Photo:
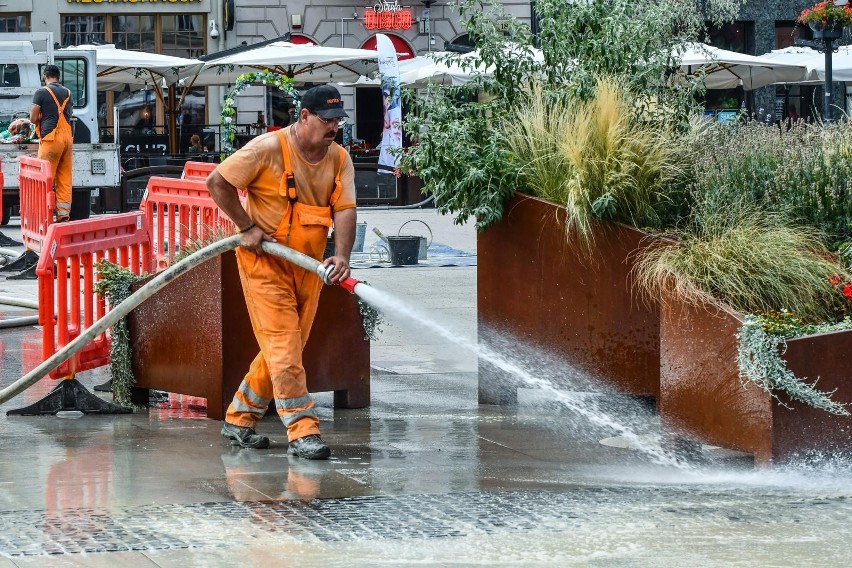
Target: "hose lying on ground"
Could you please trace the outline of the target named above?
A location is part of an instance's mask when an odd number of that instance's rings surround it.
[[[18,327],[30,326],[38,324],[38,316],[25,316],[0,320],[0,329],[6,329]],[[4,296],[0,296],[0,305],[5,305],[33,309],[38,310],[39,306],[37,301],[28,300]],[[0,249],[0,255],[3,254],[2,249]]]
[[[183,274],[207,260],[235,248],[239,243],[240,235],[235,235],[208,245],[160,273],[121,303],[116,306],[102,318],[57,352],[31,371],[0,392],[0,404],[4,403],[31,386],[69,359],[95,338],[124,317],[137,306],[149,298],[161,288]],[[263,242],[262,246],[264,251],[281,257],[305,269],[317,274],[326,284],[330,283],[328,276],[333,266],[326,267],[315,259],[277,243]]]

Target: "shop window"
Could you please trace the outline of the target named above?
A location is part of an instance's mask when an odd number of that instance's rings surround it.
[[[28,15],[20,14],[6,14],[1,16],[0,17],[0,32],[5,32],[20,33],[29,32],[29,19]]]
[[[198,134],[202,140],[203,146],[208,146],[215,141],[205,132],[206,120],[206,89],[202,87],[193,87],[180,101],[181,93],[177,93],[176,110],[176,132],[178,148],[177,153],[187,153],[191,144],[191,138],[193,134]],[[166,125],[169,125],[170,117],[166,113]],[[165,99],[167,107],[169,103],[169,98],[166,94]]]
[[[117,48],[157,53],[155,26],[155,16],[147,15],[133,16],[112,16],[112,26],[111,43],[115,44]]]
[[[812,33],[807,26],[799,26],[793,21],[777,21],[775,24],[775,45],[774,49],[782,49],[794,46],[797,39],[811,39]]]
[[[719,26],[715,26],[708,22],[706,31],[701,41],[715,47],[731,51],[748,54],[753,54],[753,22],[738,21]]]
[[[164,15],[160,17],[162,32],[161,41],[162,45],[161,54],[190,58],[204,54],[205,44],[205,20],[203,15],[178,15],[172,16]]]
[[[61,45],[65,47],[88,44],[106,43],[105,22],[105,16],[78,16],[63,16],[62,23]]]

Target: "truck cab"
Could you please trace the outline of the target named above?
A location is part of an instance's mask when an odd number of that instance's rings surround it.
[[[86,218],[89,214],[91,198],[94,192],[119,186],[120,180],[118,146],[113,143],[101,143],[99,139],[97,108],[97,64],[95,51],[53,50],[52,33],[33,33],[25,34],[0,34],[0,124],[5,125],[13,119],[29,117],[33,93],[42,86],[41,73],[44,65],[51,62],[60,68],[62,84],[71,91],[73,108],[72,130],[74,134],[72,219]],[[18,160],[21,155],[37,155],[37,144],[0,144],[0,159],[4,175],[3,198],[3,221],[7,222],[13,210],[19,203],[18,188]],[[45,49],[37,50],[41,43]]]

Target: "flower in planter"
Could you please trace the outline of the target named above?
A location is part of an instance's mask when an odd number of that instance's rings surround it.
[[[832,0],[825,0],[803,10],[799,16],[798,21],[803,24],[813,24],[828,28],[846,27],[852,25],[852,7],[848,4],[841,6],[836,6]]]

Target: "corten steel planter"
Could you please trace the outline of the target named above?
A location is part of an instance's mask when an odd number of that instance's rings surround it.
[[[207,398],[207,417],[223,420],[228,405],[259,349],[254,337],[242,292],[234,252],[228,252],[204,263],[170,283],[133,311],[128,318],[133,358],[133,371],[138,389],[155,389]],[[310,392],[334,391],[334,403],[336,408],[360,408],[368,406],[370,401],[370,342],[364,339],[363,325],[356,297],[337,286],[323,286],[317,314],[303,356]],[[147,391],[136,393],[140,401],[147,402]]]
[[[576,369],[598,380],[599,386],[638,396],[657,396],[659,391],[659,316],[657,303],[649,304],[636,296],[631,275],[632,256],[643,244],[646,233],[618,223],[596,223],[594,248],[591,256],[585,256],[566,239],[564,227],[565,208],[536,198],[516,194],[507,204],[503,219],[478,236],[478,321],[480,341],[489,342],[489,338],[509,336],[544,349]],[[479,402],[484,405],[516,402],[518,384],[480,358],[479,365]]]
[[[780,461],[802,452],[852,448],[852,418],[834,415],[791,400],[781,393],[780,398],[791,408],[785,408],[752,382],[739,380],[737,363],[737,333],[743,322],[743,315],[719,306],[698,307],[689,305],[672,298],[661,305],[661,381],[658,408],[663,425],[688,438],[753,454],[757,463]],[[852,403],[852,368],[849,364],[849,355],[852,351],[852,330],[789,339],[784,357],[789,369],[799,378],[806,377],[809,382],[818,377],[817,388],[824,391],[838,390],[831,396],[839,402]]]

